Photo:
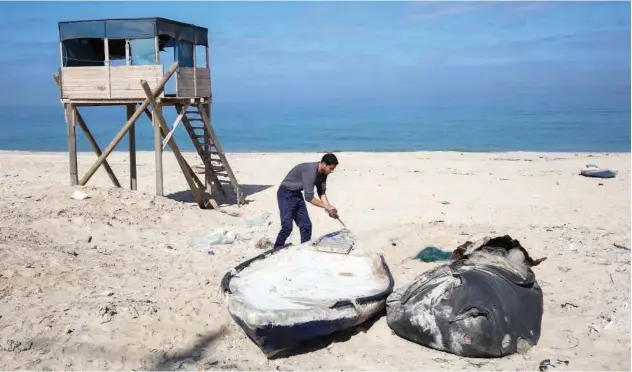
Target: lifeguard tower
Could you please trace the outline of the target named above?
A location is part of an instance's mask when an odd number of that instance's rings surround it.
[[[61,65],[58,76],[53,76],[59,87],[61,100],[65,110],[67,125],[71,185],[85,185],[102,164],[115,187],[122,187],[106,159],[125,135],[128,134],[130,159],[130,189],[137,190],[135,124],[140,115],[148,115],[154,129],[156,195],[163,196],[163,177],[162,154],[167,145],[171,148],[186,179],[196,202],[202,208],[218,208],[212,186],[222,197],[227,198],[226,186],[231,185],[238,205],[244,204],[244,197],[212,125],[210,112],[212,98],[207,29],[202,27],[162,18],[137,18],[133,19],[108,19],[59,22]],[[118,133],[102,152],[78,110],[90,106],[126,106],[127,119]],[[184,126],[204,165],[204,182],[203,184],[181,154],[173,135],[180,123]],[[82,178],[78,177],[75,127],[79,125],[98,158]],[[163,117],[163,108],[173,106],[177,114],[175,122],[170,128]],[[166,71],[160,60],[160,51],[173,50],[173,63]],[[175,81],[175,93],[165,94],[165,84],[173,77]],[[204,47],[204,61],[199,61],[198,47]]]

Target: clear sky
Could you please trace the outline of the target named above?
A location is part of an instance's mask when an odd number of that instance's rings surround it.
[[[598,95],[630,91],[630,2],[460,2],[258,2],[64,2],[0,2],[0,105],[20,105],[28,98],[43,106],[58,105],[58,93],[51,76],[60,65],[57,21],[99,18],[163,17],[200,25],[209,28],[214,102],[252,102],[269,101],[302,103],[329,100],[418,100],[427,97],[482,97],[490,95],[555,93]]]

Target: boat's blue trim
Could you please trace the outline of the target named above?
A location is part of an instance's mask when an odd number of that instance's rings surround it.
[[[241,319],[231,314],[234,321],[244,330],[246,334],[261,350],[267,356],[271,356],[283,350],[292,348],[300,343],[310,339],[329,334],[345,329],[352,328],[356,322],[356,317],[331,320],[317,320],[289,325],[279,325],[271,324],[258,328],[251,328]]]

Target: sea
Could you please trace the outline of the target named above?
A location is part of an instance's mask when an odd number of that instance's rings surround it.
[[[342,100],[314,103],[280,102],[213,102],[211,118],[225,152],[291,152],[372,151],[380,152],[417,151],[504,152],[508,151],[567,152],[630,152],[631,142],[630,131],[631,125],[630,92],[616,94],[584,96],[537,95],[490,98],[469,97],[457,99],[444,98],[386,102],[379,99]],[[0,150],[67,152],[67,135],[63,109],[58,105],[45,107],[2,107],[0,113]],[[101,148],[105,148],[125,122],[125,107],[80,107],[81,113]],[[142,115],[136,126],[137,149],[153,151],[153,130],[149,119]],[[196,151],[183,127],[176,129],[175,140],[183,151]],[[78,151],[93,151],[83,134],[77,127]],[[165,119],[171,127],[176,116],[174,108],[165,108]],[[114,151],[128,151],[127,135]]]

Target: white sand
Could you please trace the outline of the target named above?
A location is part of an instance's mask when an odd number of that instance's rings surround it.
[[[138,154],[139,192],[128,191],[128,154],[115,152],[109,160],[125,189],[114,189],[102,168],[83,190],[90,198],[73,201],[67,170],[68,154],[0,152],[0,368],[39,370],[183,369],[344,370],[429,370],[448,369],[493,370],[535,370],[543,359],[569,361],[549,370],[630,370],[630,252],[616,248],[613,244],[630,247],[630,154],[580,154],[494,153],[340,153],[341,166],[329,179],[328,189],[331,200],[362,246],[385,255],[396,283],[404,283],[434,265],[409,259],[427,245],[453,250],[458,244],[487,235],[508,234],[520,240],[534,258],[549,256],[535,271],[544,292],[544,316],[541,342],[526,354],[495,360],[469,360],[424,348],[393,335],[383,317],[365,331],[320,349],[284,359],[269,362],[222,308],[219,290],[222,276],[235,265],[261,252],[254,244],[264,236],[274,241],[279,225],[276,203],[276,186],[295,162],[317,160],[321,154],[229,154],[232,165],[251,202],[244,207],[228,206],[228,210],[241,212],[241,218],[197,208],[169,198],[154,198],[154,156],[152,152]],[[188,198],[185,181],[171,152],[165,154],[165,194]],[[240,235],[233,244],[208,247],[192,245],[217,228],[231,229]],[[310,206],[315,237],[339,229],[341,224]],[[588,162],[619,171],[616,179],[591,179],[580,176],[578,171]],[[251,227],[237,224],[244,219],[254,218],[271,212],[270,223]],[[81,176],[96,157],[93,153],[80,154],[79,165]],[[291,239],[296,245],[299,232],[295,227]],[[186,154],[194,165],[194,154]]]

